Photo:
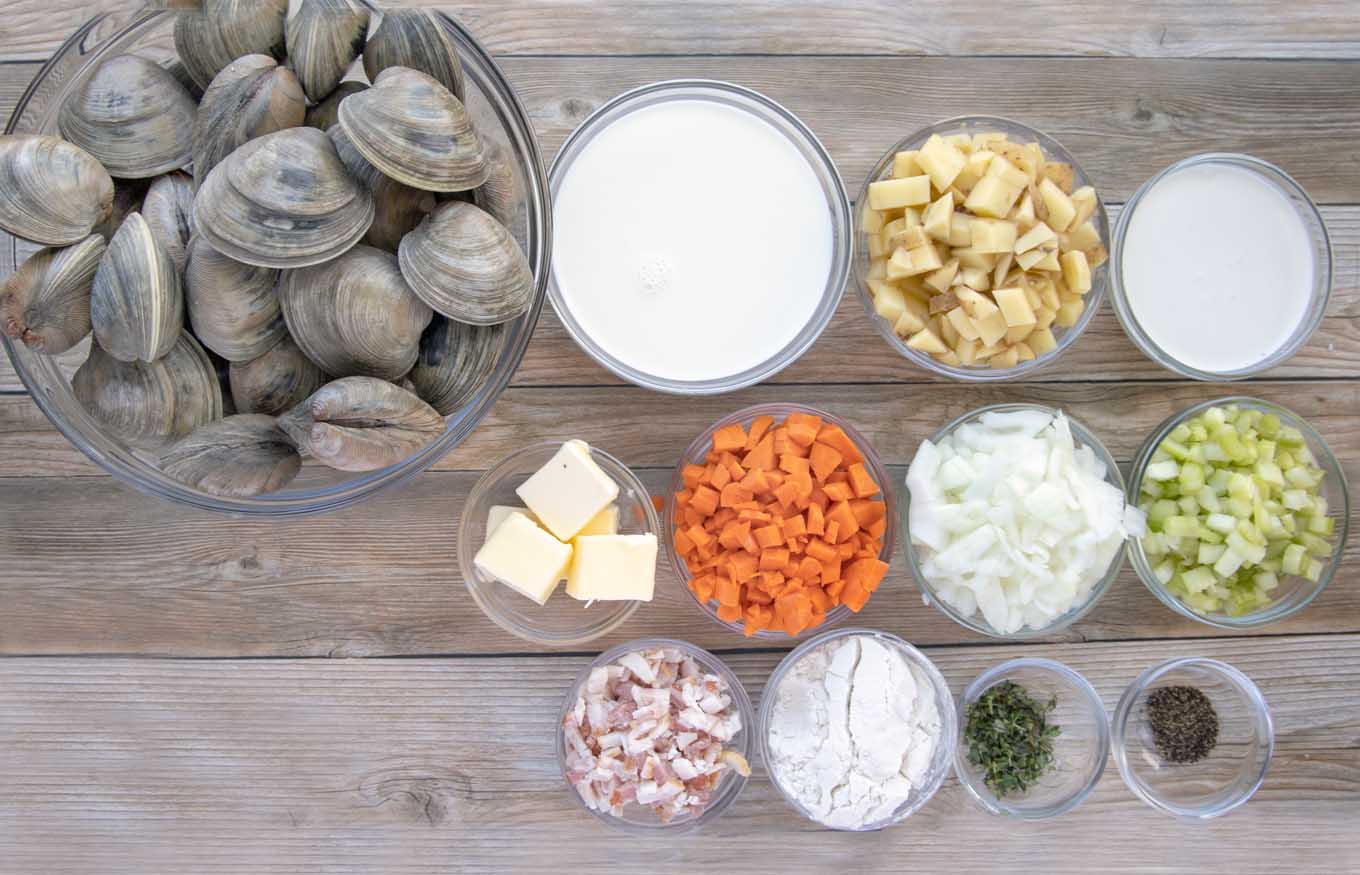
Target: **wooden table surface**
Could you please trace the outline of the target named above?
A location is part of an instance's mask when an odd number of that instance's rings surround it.
[[[531,114],[547,160],[577,123],[612,94],[649,81],[687,75],[726,79],[767,92],[799,114],[823,139],[853,191],[881,152],[907,132],[951,114],[992,113],[1020,118],[1065,142],[1114,205],[1169,161],[1203,150],[1249,151],[1283,166],[1320,202],[1336,251],[1336,282],[1323,326],[1294,360],[1243,387],[1180,382],[1135,351],[1106,307],[1074,350],[1034,382],[982,387],[934,381],[882,344],[851,293],[816,348],[770,383],[723,398],[681,401],[622,385],[577,350],[548,310],[512,386],[469,442],[410,485],[335,516],[257,524],[186,512],[120,486],[64,441],[26,396],[6,361],[0,376],[0,873],[136,872],[717,871],[939,870],[1335,872],[1360,870],[1360,633],[1359,538],[1331,587],[1302,614],[1252,634],[1228,634],[1176,617],[1126,572],[1090,616],[1050,641],[1001,646],[964,631],[923,603],[901,560],[858,621],[924,645],[956,692],[985,667],[1021,653],[1065,660],[1093,681],[1110,710],[1134,675],[1155,661],[1190,653],[1224,658],[1252,676],[1276,717],[1277,751],[1264,787],[1247,807],[1208,825],[1179,824],[1138,802],[1110,763],[1096,792],[1075,812],[1046,823],[1013,823],[983,814],[953,779],[908,823],[873,835],[839,835],[801,820],[782,805],[760,769],[729,813],[709,830],[684,840],[631,838],[608,831],[579,809],[558,775],[551,739],[564,687],[595,651],[645,634],[669,634],[721,652],[756,696],[784,650],[734,637],[697,612],[665,572],[655,601],[589,652],[539,652],[487,622],[461,586],[453,546],[461,502],[480,470],[524,441],[581,436],[619,456],[660,492],[683,445],[720,414],[757,401],[802,400],[847,415],[900,473],[920,440],[950,417],[990,401],[1028,400],[1060,405],[1093,427],[1124,462],[1157,422],[1194,402],[1241,390],[1289,405],[1318,427],[1360,485],[1360,20],[1354,0],[961,3],[815,0],[471,0],[452,8],[497,55]],[[0,12],[0,118],[5,118],[44,58],[94,9],[135,6],[125,0],[7,0]]]

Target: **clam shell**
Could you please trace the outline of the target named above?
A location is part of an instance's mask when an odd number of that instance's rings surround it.
[[[336,88],[348,69],[363,50],[369,23],[369,10],[355,0],[301,0],[287,18],[285,32],[288,57],[308,98],[314,102],[322,100]]]
[[[484,210],[467,202],[453,201],[442,204],[401,242],[399,253],[400,268],[412,290],[437,312],[453,320],[476,325],[487,325],[510,321],[530,309],[534,294],[534,279],[525,255],[509,231]]]
[[[307,110],[305,121],[306,125],[327,131],[338,122],[338,108],[341,101],[350,95],[365,90],[370,87],[368,83],[355,80],[348,80],[340,83],[326,98]]]
[[[364,184],[372,194],[375,207],[375,217],[362,242],[395,253],[402,238],[416,227],[438,204],[433,193],[405,185],[385,175],[361,156],[340,127],[334,126],[328,132],[342,161],[353,176]]]
[[[275,286],[280,271],[240,263],[217,251],[201,237],[195,237],[190,246],[184,280],[187,314],[195,335],[208,348],[229,362],[248,361],[261,355],[277,344],[287,331],[281,312]]]
[[[196,102],[202,99],[204,89],[193,79],[184,63],[177,57],[172,57],[158,61],[185,89]]]
[[[152,363],[122,362],[107,354],[97,343],[92,344],[89,358],[78,369],[72,379],[73,392],[82,405],[114,435],[133,446],[156,446],[168,439],[188,434],[198,426],[222,418],[223,398],[213,366],[204,350],[188,333],[182,333],[168,354]]]
[[[234,415],[202,426],[172,444],[161,454],[160,467],[168,476],[191,487],[210,494],[228,497],[248,497],[281,489],[294,479],[300,470],[301,458],[272,416],[262,415]]]
[[[193,161],[196,178],[201,181],[228,155],[244,143],[259,136],[302,125],[306,114],[306,101],[301,87],[293,72],[266,55],[252,54],[233,60],[211,81],[198,108],[193,127]]]
[[[474,190],[474,202],[508,228],[513,228],[520,224],[522,207],[524,201],[518,175],[507,148],[494,139],[485,139],[488,174],[485,182]]]
[[[229,367],[229,383],[232,397],[239,412],[279,415],[296,406],[331,379],[305,355],[290,336],[285,335],[277,344],[258,357],[245,362],[232,362]]]
[[[306,355],[325,372],[339,377],[358,375],[395,380],[410,370],[417,358],[421,334],[434,316],[431,311],[407,286],[394,255],[361,244],[330,263],[286,272],[279,283],[278,296],[289,332]]]
[[[118,360],[150,362],[162,357],[174,346],[183,326],[184,303],[179,274],[169,256],[158,242],[141,214],[135,212],[130,214],[110,242],[95,274],[91,300],[91,319],[96,339],[104,350]]]
[[[375,470],[398,464],[419,452],[445,432],[445,420],[430,406],[413,394],[391,383],[371,377],[346,377],[327,384],[302,403],[278,419],[279,424],[302,453],[306,452],[323,464],[341,470],[359,472]]]
[[[7,335],[22,342],[35,351],[50,355],[61,354],[74,346],[91,332],[91,291],[96,270],[105,251],[104,239],[98,235],[91,235],[79,243],[60,249],[46,248],[30,256],[0,288],[0,324]]]
[[[233,60],[248,54],[267,54],[277,58],[283,58],[285,47],[285,21],[288,9],[288,0],[202,0],[201,9],[180,11],[175,18],[174,42],[177,53],[192,79],[205,89],[215,76]]]
[[[187,245],[193,233],[192,210],[194,196],[193,179],[180,171],[156,178],[146,192],[140,210],[152,233],[175,265],[178,272],[183,276],[187,257]]]
[[[58,113],[58,125],[63,137],[98,159],[112,176],[124,178],[149,178],[186,166],[192,161],[192,130],[196,107],[194,100],[174,76],[156,63],[134,55],[119,55],[104,61],[64,101]]]
[[[131,212],[142,212],[145,197],[153,180],[149,179],[116,179],[114,183],[114,196],[112,210],[108,218],[93,230],[102,237],[109,242]]]
[[[329,261],[348,249],[364,236],[374,217],[374,206],[371,194],[347,172],[328,136],[313,128],[298,126],[249,141],[214,168],[203,183],[194,205],[195,229],[215,248],[236,260],[264,267],[295,268]]]
[[[508,334],[507,325],[473,326],[437,317],[422,335],[418,359],[408,376],[416,394],[445,416],[452,415],[464,407],[476,392],[486,384],[494,370]]]
[[[441,20],[440,13],[429,9],[392,9],[384,12],[378,25],[365,46],[363,58],[364,68],[369,80],[373,82],[383,70],[392,67],[404,67],[417,70],[433,77],[461,100],[465,94],[463,70],[450,28]]]
[[[80,242],[112,214],[115,190],[113,181],[102,165],[86,151],[54,136],[26,135],[0,135],[0,228],[16,236],[44,245],[59,246]]]
[[[339,124],[356,149],[370,163],[387,176],[412,187],[439,192],[471,190],[487,180],[485,148],[464,105],[449,90],[427,74],[401,67],[384,69],[370,88],[343,99],[338,109]]]

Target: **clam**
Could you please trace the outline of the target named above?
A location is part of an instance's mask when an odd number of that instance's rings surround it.
[[[490,378],[506,339],[507,325],[473,326],[436,317],[421,338],[419,356],[408,376],[416,394],[445,416],[452,415],[463,407]]]
[[[496,140],[485,139],[488,174],[485,182],[474,190],[474,202],[508,228],[514,228],[519,222],[519,214],[522,201],[520,185],[514,164],[506,147]]]
[[[63,137],[98,159],[112,176],[124,178],[150,178],[188,165],[192,159],[192,130],[196,107],[193,99],[173,75],[156,63],[134,55],[118,55],[99,64],[86,80],[65,99],[58,113],[58,126]]]
[[[221,418],[223,411],[223,399],[213,365],[204,351],[189,333],[182,333],[168,354],[152,363],[122,362],[112,357],[97,344],[93,344],[89,356],[72,377],[72,390],[82,405],[114,435],[135,446],[155,446],[168,439],[186,435],[199,426]]]
[[[187,314],[194,333],[205,346],[228,361],[248,361],[261,355],[280,341],[287,331],[281,313],[275,287],[279,271],[245,264],[216,251],[204,238],[196,237],[190,243],[184,281]]]
[[[188,486],[213,495],[229,497],[248,497],[281,489],[294,479],[300,470],[301,458],[272,416],[258,415],[233,415],[201,426],[187,436],[179,439],[161,453],[160,466],[164,473]]]
[[[285,47],[285,20],[289,5],[288,0],[202,0],[201,9],[180,11],[175,18],[174,42],[177,53],[193,80],[205,89],[219,72],[235,59],[248,54],[267,54],[277,58],[283,58]]]
[[[327,375],[303,353],[290,336],[285,335],[280,341],[260,356],[245,362],[232,362],[229,367],[229,379],[231,395],[239,412],[279,415],[299,404],[328,381]]]
[[[369,377],[346,377],[327,384],[277,421],[299,450],[336,469],[355,472],[376,470],[400,463],[422,450],[445,432],[445,422],[438,412],[412,393],[389,382]]]
[[[338,122],[338,107],[341,101],[350,95],[365,90],[369,87],[368,83],[354,80],[348,80],[340,83],[326,98],[307,110],[305,121],[306,125],[327,131]]]
[[[95,336],[101,347],[117,360],[151,362],[164,356],[176,343],[182,329],[184,305],[180,277],[173,263],[139,212],[130,214],[110,242],[95,274],[91,300],[91,319]]]
[[[440,83],[424,73],[400,67],[384,69],[370,88],[343,99],[338,110],[339,124],[356,149],[370,163],[387,176],[416,188],[443,192],[473,189],[487,180],[485,149],[462,102]]]
[[[437,312],[453,320],[476,325],[489,325],[508,321],[528,311],[534,299],[534,278],[524,254],[510,232],[490,215],[471,203],[453,201],[442,204],[401,242],[399,252],[400,269],[411,289]]]
[[[36,135],[0,135],[0,228],[16,236],[49,246],[60,246],[80,242],[112,214],[115,191],[113,181],[102,165],[86,151],[55,137]]]
[[[325,372],[340,377],[359,375],[394,380],[410,370],[417,357],[421,335],[434,314],[406,285],[394,255],[361,244],[330,263],[284,273],[278,286],[278,296],[290,334],[307,356]]]
[[[192,178],[181,172],[175,172],[157,178],[152,182],[143,199],[140,211],[151,231],[176,266],[177,272],[183,275],[187,256],[187,246],[193,232],[192,221],[192,208],[194,193]]]
[[[195,176],[201,182],[221,160],[244,143],[259,136],[302,125],[306,111],[306,101],[301,87],[293,72],[266,55],[252,54],[234,60],[219,72],[205,91],[193,125],[193,159]]]
[[[184,63],[177,57],[172,57],[158,61],[185,89],[196,102],[202,99],[204,89],[193,79]]]
[[[362,53],[369,24],[369,10],[356,0],[301,0],[286,19],[285,34],[288,57],[308,98],[317,103],[333,92],[350,66]]]
[[[385,175],[360,155],[341,128],[335,125],[328,132],[342,161],[353,176],[364,184],[372,194],[375,206],[375,217],[362,242],[395,253],[402,238],[417,226],[438,204],[433,193],[405,185]]]
[[[7,335],[23,342],[32,350],[50,355],[66,352],[91,332],[91,290],[96,270],[105,251],[104,239],[98,235],[91,235],[79,243],[60,249],[46,248],[29,257],[0,288],[0,324]]]
[[[363,59],[365,71],[370,81],[374,81],[383,70],[396,66],[411,68],[431,75],[461,100],[465,94],[463,70],[450,30],[440,19],[440,13],[427,9],[392,9],[384,12],[377,27],[365,46]]]
[[[313,128],[298,126],[249,141],[216,166],[202,184],[194,206],[196,229],[214,248],[236,260],[264,267],[295,268],[331,260],[351,247],[366,233],[375,213],[371,194],[347,172],[328,136]]]
[[[114,183],[114,194],[112,210],[108,217],[95,227],[94,231],[102,237],[109,242],[131,212],[142,212],[145,197],[153,180],[145,179],[116,179]]]

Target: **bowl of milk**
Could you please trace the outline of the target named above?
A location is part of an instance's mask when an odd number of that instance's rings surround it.
[[[850,271],[852,219],[846,191],[833,162],[813,133],[793,114],[768,97],[736,85],[703,80],[658,82],[623,94],[598,108],[566,141],[550,172],[554,219],[554,255],[548,295],[566,330],[586,353],[616,376],[645,388],[677,394],[702,395],[733,391],[765,380],[799,358],[819,336],[838,304]]]
[[[1112,293],[1116,313],[1128,336],[1149,358],[1186,377],[1209,381],[1245,379],[1276,366],[1291,358],[1315,331],[1327,306],[1332,280],[1332,257],[1327,231],[1320,213],[1302,187],[1284,171],[1260,159],[1243,154],[1205,153],[1175,163],[1145,183],[1126,205],[1116,225],[1111,261]]]

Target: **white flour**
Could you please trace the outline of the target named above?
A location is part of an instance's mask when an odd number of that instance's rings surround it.
[[[858,828],[884,819],[909,798],[925,778],[942,725],[929,680],[897,651],[865,635],[836,640],[802,658],[779,684],[769,723],[769,768],[780,785],[821,822],[834,828]]]

